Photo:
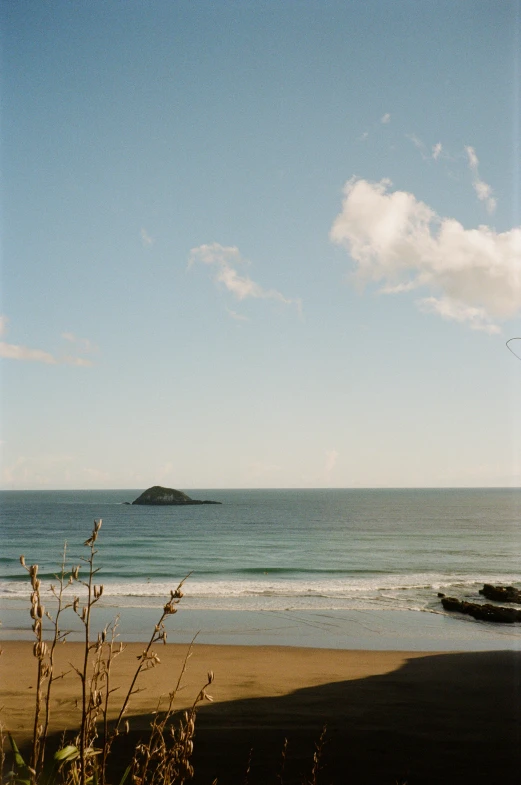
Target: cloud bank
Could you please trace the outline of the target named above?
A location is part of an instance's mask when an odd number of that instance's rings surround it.
[[[521,310],[521,226],[502,233],[482,225],[475,229],[466,229],[455,219],[441,217],[412,194],[402,191],[392,191],[389,179],[376,183],[360,179],[352,179],[346,183],[341,211],[332,225],[330,237],[333,242],[346,248],[356,265],[356,276],[361,283],[373,282],[381,284],[381,292],[389,294],[419,289],[427,290],[428,296],[416,301],[421,311],[435,313],[443,318],[465,323],[473,329],[494,333],[501,331],[496,321],[513,317]]]
[[[214,272],[213,277],[216,282],[223,285],[237,300],[241,301],[248,298],[263,299],[271,299],[287,305],[296,305],[300,311],[302,302],[298,299],[288,298],[275,289],[266,289],[254,281],[248,276],[239,274],[236,268],[243,264],[247,264],[246,260],[242,257],[237,247],[223,246],[218,243],[205,244],[191,250],[189,260],[189,267],[198,262],[213,268]]]

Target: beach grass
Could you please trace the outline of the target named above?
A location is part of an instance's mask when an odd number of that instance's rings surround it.
[[[193,649],[193,640],[185,653],[177,677],[166,694],[159,695],[146,733],[126,749],[127,759],[126,766],[121,762],[121,743],[117,762],[114,766],[110,756],[119,737],[130,736],[130,724],[127,718],[134,696],[141,692],[140,679],[144,673],[161,664],[157,648],[167,644],[166,620],[176,613],[183,594],[184,579],[171,592],[160,612],[149,639],[139,654],[129,683],[123,691],[114,679],[114,668],[125,647],[118,640],[118,618],[114,619],[92,641],[92,617],[104,590],[103,584],[97,582],[97,542],[103,520],[96,519],[89,537],[84,543],[87,552],[82,565],[66,567],[67,547],[64,547],[61,566],[50,589],[55,601],[52,611],[45,607],[42,597],[42,585],[37,564],[27,565],[23,554],[19,560],[29,579],[31,628],[34,635],[32,654],[36,664],[31,732],[21,752],[14,734],[1,726],[0,772],[3,780],[22,785],[108,785],[115,773],[120,785],[128,780],[136,785],[182,785],[194,777],[194,769],[191,762],[194,748],[196,714],[201,703],[214,700],[207,690],[214,680],[213,670],[208,671],[206,681],[186,708],[178,710],[177,700]],[[54,697],[56,684],[72,672],[76,685],[75,705],[78,709],[75,731],[50,732],[52,714],[56,708]],[[83,626],[83,643],[75,650],[76,657],[68,660],[69,670],[57,669],[57,654],[66,642],[68,632],[62,628],[63,613],[71,609]],[[313,753],[308,785],[316,785],[324,743],[325,727]],[[284,739],[277,781],[282,784],[288,741]],[[253,751],[251,749],[245,765],[243,783],[248,784]],[[44,630],[44,620],[50,624],[51,633],[49,639]]]

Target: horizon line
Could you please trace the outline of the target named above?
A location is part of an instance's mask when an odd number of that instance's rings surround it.
[[[394,486],[381,485],[375,486],[316,486],[312,487],[290,486],[276,486],[226,487],[208,486],[204,487],[186,486],[183,490],[198,491],[300,491],[355,490],[521,490],[521,480],[519,485],[476,485],[468,486],[464,485]],[[78,488],[39,488],[0,488],[0,492],[57,492],[110,491],[133,492],[141,490],[141,487],[127,488],[94,488],[90,487]]]

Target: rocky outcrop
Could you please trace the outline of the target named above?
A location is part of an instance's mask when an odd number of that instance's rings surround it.
[[[521,604],[521,590],[515,588],[511,586],[500,586],[488,584],[484,584],[483,588],[478,592],[490,600],[502,602],[508,602]]]
[[[456,598],[443,596],[441,600],[444,609],[451,612],[460,612],[471,616],[476,619],[490,622],[507,623],[521,622],[521,610],[499,606],[462,601]]]
[[[152,505],[159,506],[216,504],[221,504],[221,502],[204,500],[194,500],[184,493],[178,490],[167,488],[160,486],[153,486],[142,493],[137,499],[132,502],[133,505]]]

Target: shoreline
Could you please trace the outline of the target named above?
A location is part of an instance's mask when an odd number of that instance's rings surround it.
[[[378,610],[310,611],[264,611],[188,609],[181,606],[175,616],[170,618],[167,625],[168,640],[174,643],[189,643],[197,633],[199,643],[221,645],[302,647],[321,649],[394,651],[401,650],[424,652],[463,651],[519,650],[521,646],[521,624],[495,624],[477,621],[465,615],[416,611]],[[118,635],[120,640],[127,642],[147,641],[161,612],[160,608],[118,607],[100,604],[96,609],[93,631],[95,635],[119,615]],[[4,602],[0,606],[0,640],[34,640],[30,629],[28,609],[25,604]],[[70,641],[79,640],[80,627],[77,619],[70,613],[62,618],[62,628],[72,630]]]
[[[521,761],[520,685],[521,653],[512,651],[462,652],[376,651],[272,646],[227,646],[195,643],[177,708],[188,707],[212,669],[216,678],[209,691],[215,701],[203,705],[198,714],[194,757],[195,783],[208,783],[218,776],[219,785],[242,783],[250,749],[254,747],[250,785],[275,782],[284,738],[289,738],[287,785],[301,782],[301,774],[309,770],[316,742],[324,725],[328,728],[324,759],[326,782],[341,785],[346,781],[346,771],[354,785],[403,782],[422,785],[501,782],[505,785],[517,784]],[[35,661],[29,641],[5,641],[0,662],[2,721],[21,745],[28,739],[34,700]],[[128,715],[131,731],[126,744],[132,746],[147,731],[160,694],[166,695],[175,684],[188,646],[171,643],[154,647],[162,662],[143,674],[139,685],[145,689],[133,697]],[[81,643],[67,642],[57,649],[57,673],[68,672],[55,682],[51,728],[56,733],[77,726],[79,683],[70,666],[82,655]],[[130,642],[114,664],[115,686],[128,686],[143,644]],[[123,750],[114,759],[123,765]]]

